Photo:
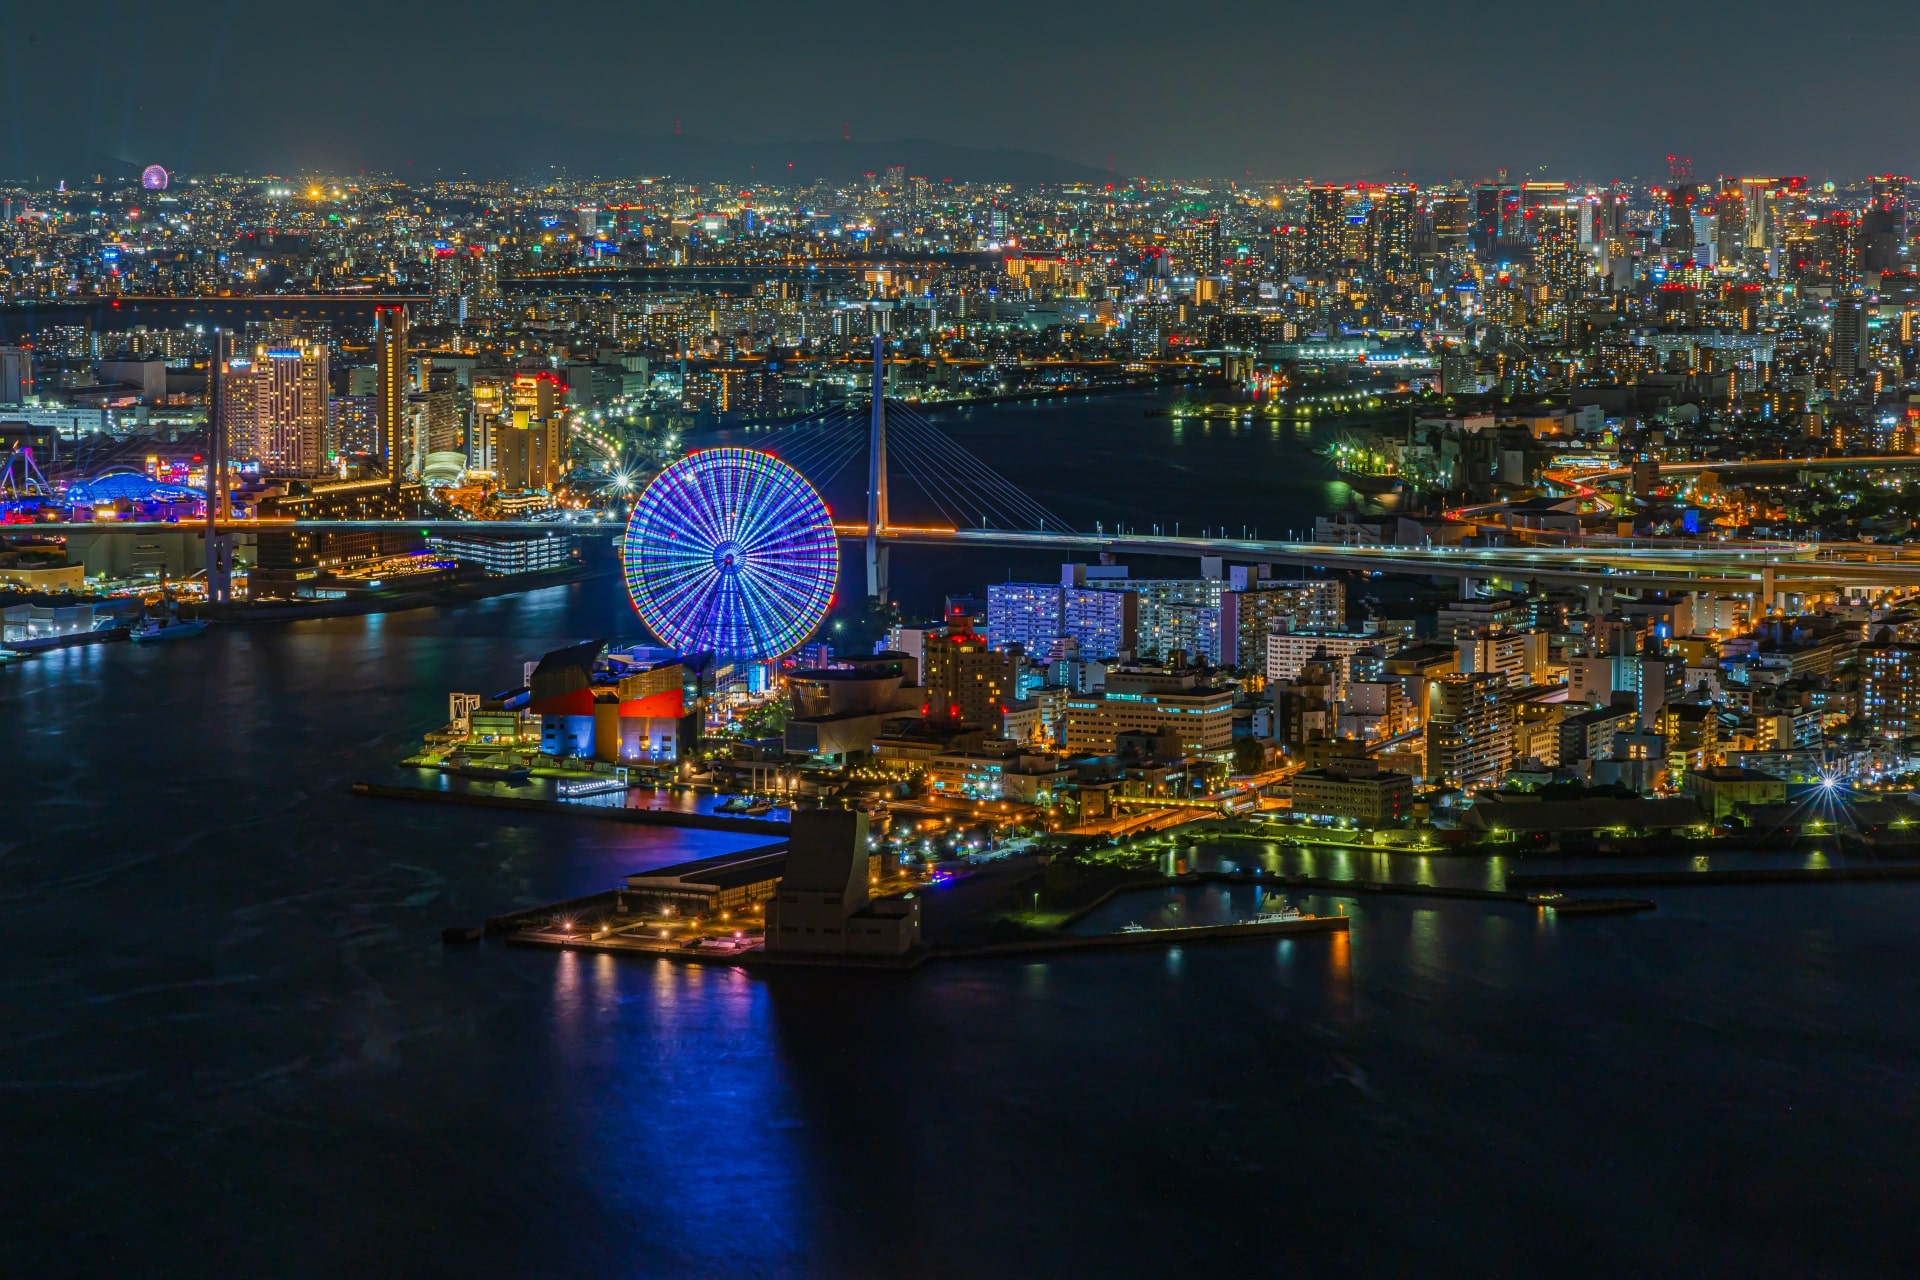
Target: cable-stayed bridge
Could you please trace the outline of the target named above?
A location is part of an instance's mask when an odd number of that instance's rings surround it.
[[[1873,544],[1747,543],[1667,543],[1635,539],[1582,545],[1460,546],[1339,545],[1206,534],[1181,536],[1127,529],[1078,531],[903,402],[880,395],[765,431],[754,444],[784,459],[823,491],[849,472],[864,473],[865,520],[835,522],[841,539],[865,545],[865,590],[874,599],[887,596],[888,547],[903,544],[964,548],[1052,550],[1092,559],[1103,553],[1195,558],[1458,579],[1466,592],[1487,581],[1585,587],[1588,591],[1703,590],[1750,596],[1770,607],[1780,592],[1818,592],[1856,587],[1920,589],[1920,550]],[[404,521],[314,520],[219,520],[217,531],[416,529],[425,533],[539,530],[612,537],[621,526],[610,522],[426,520]],[[182,530],[181,524],[104,523],[23,525],[23,532],[105,536]],[[884,386],[883,338],[875,336],[873,387]]]

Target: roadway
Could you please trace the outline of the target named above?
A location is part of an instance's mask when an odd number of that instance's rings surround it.
[[[1833,549],[1805,543],[1581,546],[1425,547],[1341,545],[1293,541],[1154,534],[889,526],[883,541],[901,545],[1059,552],[1094,562],[1102,553],[1180,558],[1219,557],[1229,561],[1456,579],[1464,581],[1585,587],[1608,586],[1618,590],[1706,590],[1771,597],[1776,590],[1818,590],[1857,587],[1920,588],[1920,561],[1871,544],[1848,544]],[[423,533],[562,532],[583,536],[616,536],[622,527],[616,522],[426,520],[282,520],[223,520],[220,527],[236,531],[413,529]],[[202,523],[90,522],[9,526],[14,535],[201,531]],[[842,541],[864,542],[865,523],[838,523],[834,529]]]

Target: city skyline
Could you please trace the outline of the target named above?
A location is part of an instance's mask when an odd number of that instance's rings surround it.
[[[1683,8],[1256,4],[826,8],[107,0],[0,23],[0,769],[0,964],[6,1274],[881,1276],[1902,1274],[1920,1132],[1898,1086],[1920,1051],[1911,949],[1920,889],[1920,185],[1920,94],[1903,75],[1920,22],[1885,0],[1805,15],[1775,0]]]
[[[878,30],[848,29],[825,13],[750,7],[718,33],[705,12],[601,12],[587,31],[564,27],[502,44],[521,17],[506,5],[335,6],[323,23],[298,10],[248,10],[225,0],[192,0],[160,14],[144,3],[108,3],[89,27],[30,17],[0,46],[1,102],[16,123],[0,137],[0,174],[14,180],[160,162],[184,171],[383,170],[398,174],[667,171],[744,180],[787,165],[839,177],[843,147],[859,166],[942,161],[957,179],[1119,176],[1475,176],[1496,170],[1602,181],[1654,174],[1666,153],[1691,154],[1703,172],[1806,172],[1818,178],[1916,165],[1909,138],[1920,123],[1920,92],[1855,65],[1862,42],[1893,57],[1916,38],[1904,8],[1877,0],[1815,24],[1795,24],[1790,59],[1780,48],[1786,6],[1615,7],[1599,31],[1593,18],[1498,3],[1465,13],[1394,4],[1371,14],[1363,31],[1347,13],[1300,5],[1218,4],[1176,25],[1151,6],[1107,7],[1098,20],[989,5],[952,24],[936,14],[892,13]],[[96,30],[113,33],[112,53],[91,49]]]

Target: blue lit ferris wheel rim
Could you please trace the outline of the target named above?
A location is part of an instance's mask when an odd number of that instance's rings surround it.
[[[734,659],[767,660],[792,652],[821,624],[831,605],[839,568],[838,549],[829,511],[820,496],[797,470],[766,453],[731,447],[694,452],[661,472],[641,495],[628,522],[622,546],[626,583],[637,614],[661,642],[684,653],[709,652]]]

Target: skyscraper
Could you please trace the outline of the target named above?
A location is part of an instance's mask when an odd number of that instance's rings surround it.
[[[256,462],[260,459],[259,402],[256,364],[251,351],[239,348],[237,334],[222,330],[215,333],[211,378],[216,383],[213,414],[221,439],[222,451],[228,462]]]
[[[404,458],[401,448],[407,433],[409,384],[408,323],[404,305],[376,308],[374,341],[377,364],[376,421],[378,433],[378,448],[387,476],[396,479],[402,474]]]
[[[1380,192],[1373,201],[1373,212],[1376,228],[1373,245],[1376,271],[1383,275],[1398,275],[1411,272],[1413,267],[1413,241],[1416,210],[1416,193],[1413,187],[1404,185],[1390,185]]]
[[[1475,248],[1482,252],[1490,252],[1500,247],[1518,243],[1522,218],[1520,188],[1502,178],[1498,181],[1477,184],[1474,190],[1473,235]]]
[[[1306,265],[1307,274],[1331,275],[1335,270],[1342,254],[1345,226],[1345,193],[1341,188],[1331,185],[1312,188],[1308,194]]]
[[[1470,242],[1472,227],[1469,196],[1464,192],[1449,191],[1438,194],[1432,201],[1431,212],[1435,250],[1443,256],[1466,249]]]
[[[1864,366],[1867,349],[1864,305],[1859,298],[1847,297],[1835,301],[1832,312],[1829,342],[1829,355],[1832,389],[1839,390],[1855,380]]]
[[[255,353],[255,382],[258,401],[258,446],[263,472],[274,476],[315,477],[326,474],[330,466],[328,353],[325,347],[314,345],[302,347],[258,347]]]

